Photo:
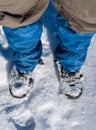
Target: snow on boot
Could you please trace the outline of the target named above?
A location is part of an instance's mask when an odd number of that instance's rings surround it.
[[[24,74],[17,71],[15,67],[15,65],[11,71],[9,78],[9,90],[11,95],[16,98],[23,98],[28,95],[29,91],[32,89],[33,85],[33,83],[32,72],[28,73],[29,74]]]
[[[82,93],[83,89],[83,75],[81,71],[75,72],[76,71],[72,71],[68,73],[64,70],[62,66],[57,62],[57,66],[60,74],[60,91],[65,94],[68,98],[73,99],[79,98]]]

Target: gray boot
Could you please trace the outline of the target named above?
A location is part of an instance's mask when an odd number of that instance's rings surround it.
[[[15,67],[15,65],[11,71],[9,78],[9,90],[11,95],[16,98],[23,98],[28,95],[29,91],[32,89],[33,85],[33,83],[32,72],[28,73],[29,74],[24,74],[17,71]]]
[[[64,70],[62,66],[57,62],[59,61],[55,61],[57,65],[58,71],[59,69],[60,77],[60,91],[65,94],[68,98],[72,99],[76,99],[76,98],[80,97],[81,93],[82,94],[84,84],[83,86],[83,78],[84,80],[83,75],[81,71],[76,72],[74,71],[69,72],[69,73]]]

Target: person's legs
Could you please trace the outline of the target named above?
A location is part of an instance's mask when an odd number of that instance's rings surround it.
[[[37,64],[40,59],[42,51],[42,47],[40,39],[41,38],[42,28],[42,24],[40,20],[35,23],[28,25],[18,28],[14,28],[14,29],[6,27],[3,27],[3,29],[5,33],[7,39],[10,47],[11,47],[14,52],[13,59],[13,61],[18,71],[22,72],[23,73],[27,73],[33,70],[34,68]]]
[[[62,92],[69,98],[73,99],[77,98],[82,94],[83,88],[83,75],[80,70],[85,61],[87,53],[87,50],[90,44],[91,39],[94,33],[87,34],[83,34],[76,32],[70,28],[68,24],[63,17],[58,17],[58,33],[57,33],[59,40],[59,42],[56,49],[56,53],[55,51],[57,61],[59,61],[60,65],[59,67],[58,65],[60,72],[60,87]],[[60,69],[61,67],[61,71]]]
[[[84,63],[86,58],[87,52],[87,50],[90,44],[91,39],[94,33],[87,34],[83,34],[76,32],[70,28],[68,24],[63,17],[59,16],[58,19],[58,30],[57,34],[59,39],[60,39],[60,41],[57,46],[56,51],[56,57],[59,61],[62,66],[63,66],[64,70],[68,72],[75,71],[79,71]]]
[[[38,63],[40,59],[42,52],[42,45],[40,40],[42,31],[42,25],[41,21],[37,21],[36,23],[28,25],[18,28],[14,28],[14,29],[6,27],[3,28],[4,31],[10,47],[11,47],[14,52],[13,59],[13,61],[15,65],[12,69],[8,79],[9,81],[9,87],[10,93],[13,97],[18,98],[22,98],[26,96],[29,92],[30,90],[33,86],[33,80],[34,80],[32,75],[33,71],[32,71],[34,68]]]

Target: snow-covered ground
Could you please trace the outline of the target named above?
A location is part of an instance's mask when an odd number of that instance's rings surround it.
[[[55,21],[56,13],[53,9],[53,14],[48,15],[48,13],[50,13],[51,6],[47,12],[43,17],[43,22],[44,22],[42,38],[41,38],[43,45],[43,49],[42,60],[43,58],[45,64],[43,65],[38,65],[35,70],[35,74],[34,76],[35,82],[34,87],[30,95],[27,97],[21,100],[13,98],[9,93],[7,78],[8,80],[8,75],[12,66],[12,50],[9,48],[1,28],[0,29],[0,130],[4,130],[2,129],[9,130],[96,130],[96,42],[95,44],[96,38],[96,34],[93,38],[91,42],[91,45],[89,49],[87,59],[85,64],[82,69],[84,73],[84,91],[82,95],[79,99],[73,100],[67,99],[67,97],[60,93],[59,90],[59,85],[57,73],[53,60],[53,56],[52,51],[53,49],[53,53],[57,42],[56,35],[56,30]]]

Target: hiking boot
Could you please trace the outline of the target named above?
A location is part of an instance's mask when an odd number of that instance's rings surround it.
[[[81,71],[76,72],[74,71],[69,72],[69,73],[65,71],[63,67],[56,58],[54,61],[56,64],[56,68],[58,68],[59,79],[60,85],[60,89],[61,93],[64,93],[67,97],[71,99],[75,99],[79,97],[80,97],[81,93],[82,95],[83,89],[83,85],[84,87],[83,82],[83,78],[84,80],[83,75]]]
[[[61,67],[61,74],[60,85],[61,91],[69,98],[73,98],[71,99],[77,98],[82,94],[83,86],[83,75],[81,71],[76,72],[74,71],[69,72],[69,73],[64,70],[62,66]]]
[[[31,72],[27,74],[20,73],[20,72],[16,70],[15,65],[11,71],[9,78],[9,90],[11,95],[16,98],[23,98],[28,95],[29,92],[33,86],[33,83],[32,72]]]

